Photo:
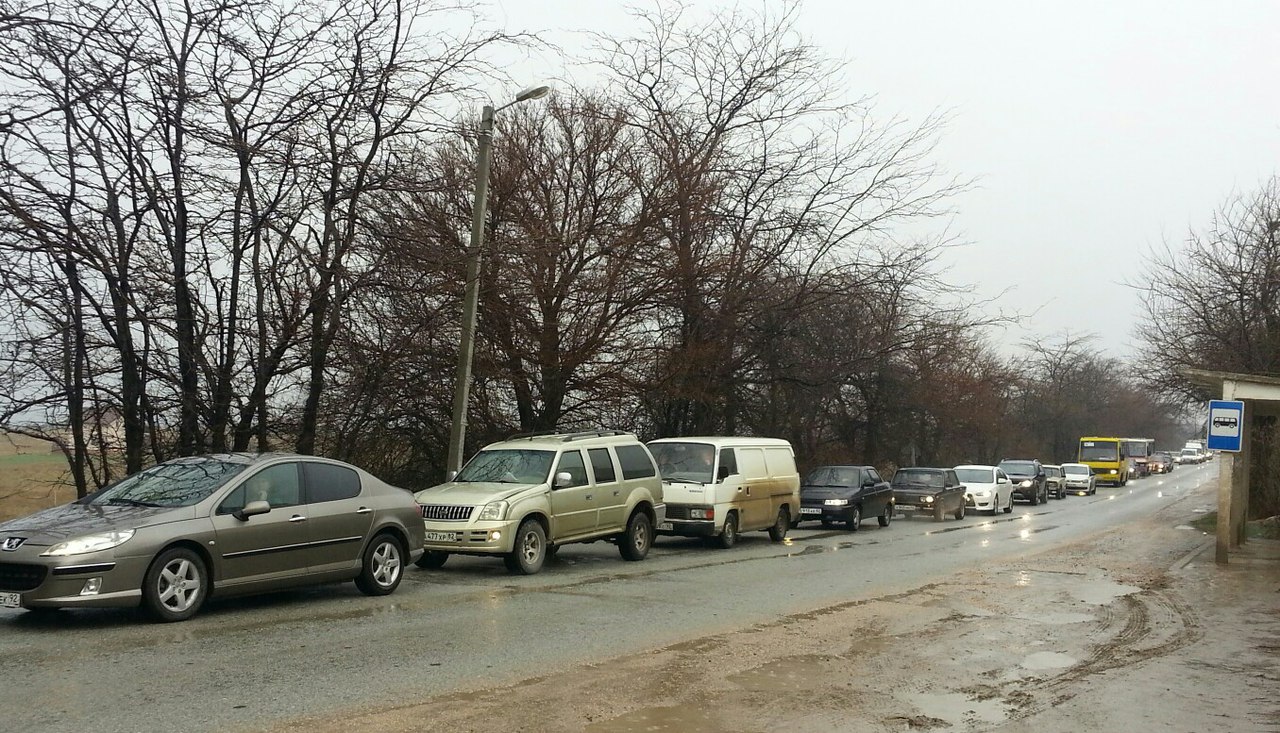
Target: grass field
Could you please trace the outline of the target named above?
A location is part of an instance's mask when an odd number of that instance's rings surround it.
[[[47,442],[7,434],[0,436],[0,521],[22,516],[38,510],[73,500],[75,495],[65,458],[61,454],[51,453]]]

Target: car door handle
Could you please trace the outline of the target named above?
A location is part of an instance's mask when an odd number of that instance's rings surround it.
[[[304,522],[307,521],[307,517],[300,515],[293,515],[288,521],[292,523]]]
[[[613,493],[614,496],[618,496],[620,495],[620,491],[618,490],[613,491]]]
[[[373,512],[370,508],[361,506],[356,511],[357,514],[367,514]]]
[[[592,494],[588,494],[584,496],[586,500],[590,500],[594,497],[593,496]]]

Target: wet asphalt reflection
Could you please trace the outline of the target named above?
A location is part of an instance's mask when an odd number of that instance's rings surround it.
[[[1169,509],[1171,525],[1182,522],[1206,500],[1181,501],[1218,475],[1213,462],[1116,487],[1035,506],[1016,504],[1011,515],[969,515],[961,520],[897,515],[888,528],[866,521],[857,533],[802,524],[783,543],[771,543],[764,533],[749,533],[731,550],[712,549],[693,539],[659,538],[647,561],[623,562],[609,543],[566,546],[537,576],[510,576],[498,559],[454,557],[439,571],[410,568],[395,595],[367,598],[348,583],[240,599],[214,600],[192,621],[168,625],[147,624],[134,611],[94,610],[48,613],[0,610],[0,698],[6,730],[80,731],[89,723],[96,732],[154,730],[218,731],[262,727],[276,721],[337,709],[394,704],[407,698],[518,680],[567,665],[686,641],[794,613],[910,589],[975,567],[1004,567],[1033,579],[1035,554],[1136,517]]]

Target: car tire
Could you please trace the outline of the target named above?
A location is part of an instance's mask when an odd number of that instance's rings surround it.
[[[944,520],[945,512],[941,502],[939,502],[935,505],[933,515],[935,522],[940,522]]]
[[[892,503],[887,503],[884,509],[877,519],[880,527],[888,527],[891,523],[895,507]]]
[[[625,531],[618,538],[618,545],[620,553],[623,559],[629,561],[640,561],[645,559],[652,545],[653,537],[652,524],[647,514],[641,510],[635,510],[629,519]]]
[[[1039,496],[1038,492],[1032,494],[1028,499],[1028,501],[1031,506],[1035,506],[1039,504]]]
[[[1013,509],[1013,504],[1014,502],[1012,492],[1006,505],[1002,511],[1007,514],[1012,513]],[[997,504],[998,502],[998,493],[997,495]]]
[[[546,536],[541,524],[535,519],[530,518],[523,521],[517,531],[512,551],[504,556],[504,562],[508,570],[513,574],[526,575],[535,574],[541,570],[547,555],[547,547]]]
[[[155,621],[172,622],[184,621],[197,613],[208,595],[209,576],[203,559],[194,551],[185,547],[172,547],[160,553],[153,561],[144,577],[142,592],[144,608]]]
[[[377,534],[366,548],[362,559],[361,570],[355,581],[357,588],[366,595],[375,596],[388,595],[396,590],[403,576],[405,551],[399,539],[390,533],[385,532]]]
[[[726,516],[721,533],[716,538],[716,544],[722,549],[730,549],[736,544],[738,533],[738,522],[737,513],[731,511]]]
[[[854,505],[850,511],[848,517],[845,521],[845,529],[851,532],[858,532],[862,519],[860,506]]]
[[[774,542],[781,542],[785,540],[789,529],[791,525],[791,519],[787,507],[780,507],[775,523],[768,530],[770,540]]]
[[[420,557],[415,561],[415,565],[420,568],[429,569],[438,569],[444,566],[449,557],[450,553],[441,551],[428,550]]]
[[[956,510],[953,515],[956,520],[963,520],[965,516],[966,512],[966,508],[965,503],[963,497],[959,502],[958,506]]]

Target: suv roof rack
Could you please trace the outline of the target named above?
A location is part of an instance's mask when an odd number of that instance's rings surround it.
[[[603,437],[619,435],[635,435],[629,431],[610,429],[600,429],[602,430],[583,431],[568,433],[562,433],[552,430],[517,433],[510,436],[506,440],[515,440],[526,439],[531,440],[535,438],[553,436],[564,442],[587,439],[597,437]]]

